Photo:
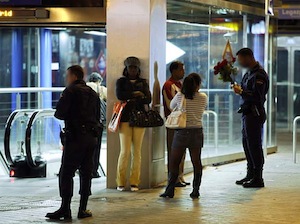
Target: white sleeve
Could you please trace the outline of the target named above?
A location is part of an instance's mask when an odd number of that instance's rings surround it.
[[[170,107],[172,110],[177,106],[178,102],[178,98],[180,93],[177,93],[172,100],[170,104]]]

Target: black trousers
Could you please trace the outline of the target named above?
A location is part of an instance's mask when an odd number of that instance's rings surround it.
[[[99,136],[97,139],[97,144],[94,151],[93,162],[94,165],[93,169],[93,173],[96,174],[100,165],[100,157],[101,147],[102,139],[103,129],[101,129]]]
[[[242,116],[242,125],[243,145],[244,151],[246,156],[248,169],[251,171],[258,170],[262,170],[263,168],[264,162],[264,158],[262,144],[263,125],[266,119],[266,115],[263,111],[260,116],[255,116],[251,113]]]
[[[73,178],[77,169],[79,169],[80,177],[80,189],[79,194],[84,195],[91,195],[91,184],[93,165],[93,158],[95,147],[97,143],[97,139],[92,133],[88,133],[71,136],[66,136],[66,141],[64,149],[62,158],[62,162],[59,174],[59,181],[60,197],[73,197],[73,184],[74,186]]]

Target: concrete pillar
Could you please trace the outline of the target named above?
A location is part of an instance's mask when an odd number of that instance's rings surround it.
[[[155,85],[155,105],[158,109],[160,105],[160,94],[157,88],[164,83],[166,76],[166,64],[165,60],[166,56],[166,0],[107,0],[107,81],[108,93],[107,116],[109,120],[112,113],[113,104],[117,101],[115,94],[115,84],[117,79],[121,77],[124,67],[123,62],[126,57],[131,56],[136,56],[141,60],[142,66],[142,77],[148,79],[151,91]],[[144,139],[142,150],[141,188],[148,188],[162,182],[166,179],[164,155],[165,149],[164,127],[159,128],[148,128]],[[115,133],[108,133],[107,140],[107,188],[116,188],[116,168],[120,149],[119,136]]]

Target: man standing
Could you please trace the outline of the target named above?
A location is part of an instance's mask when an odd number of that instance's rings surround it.
[[[107,88],[101,85],[103,79],[99,73],[93,72],[90,76],[88,82],[85,84],[90,87],[96,92],[100,99],[101,105],[101,115],[100,122],[103,126],[106,122],[106,106],[107,92]],[[98,137],[98,142],[94,152],[94,160],[93,164],[94,164],[92,175],[93,178],[99,178],[100,176],[98,169],[101,166],[100,161],[101,144],[102,142],[103,128],[102,128]]]
[[[71,208],[70,210],[71,199],[73,195],[73,178],[77,169],[79,169],[80,177],[80,205],[78,213],[78,218],[92,217],[91,211],[86,210],[88,199],[91,194],[91,182],[93,166],[93,156],[99,134],[101,128],[100,123],[100,100],[98,96],[83,80],[84,74],[83,70],[79,65],[68,67],[66,79],[68,87],[63,92],[56,109],[55,117],[65,121],[65,132],[64,147],[61,166],[59,174],[59,185],[60,195],[62,199],[62,203],[60,209],[53,213],[49,213],[45,216],[51,219],[71,219]]]
[[[236,181],[236,184],[241,185],[246,188],[257,188],[264,187],[263,175],[264,155],[263,156],[262,141],[263,125],[266,120],[266,114],[264,106],[269,88],[269,78],[267,74],[257,61],[255,60],[252,49],[244,48],[237,52],[238,62],[244,68],[248,70],[244,76],[240,85],[233,85],[233,91],[241,96],[239,113],[242,113],[242,123],[243,145],[247,161],[247,173],[246,177],[240,180]]]
[[[183,79],[185,72],[183,63],[179,61],[175,61],[173,62],[172,62],[169,68],[171,75],[171,76],[165,83],[163,87],[162,94],[163,92],[163,101],[165,117],[169,116],[171,112],[170,105],[170,103],[173,98],[176,94],[176,93],[181,91],[182,84],[181,81]],[[167,139],[168,161],[168,172],[169,174],[171,161],[170,162],[171,154],[171,149],[174,136],[174,132],[175,130],[167,128]],[[191,184],[186,182],[185,181],[183,177],[184,173],[184,171],[185,153],[180,164],[178,180],[176,186],[177,187],[186,187],[184,186]]]

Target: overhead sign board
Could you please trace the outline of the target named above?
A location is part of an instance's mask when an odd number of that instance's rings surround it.
[[[294,19],[300,19],[300,8],[282,8],[278,9],[279,17],[278,15],[279,19],[291,20]]]
[[[15,7],[22,6],[41,7],[103,7],[104,0],[0,0],[0,7],[3,6]]]

